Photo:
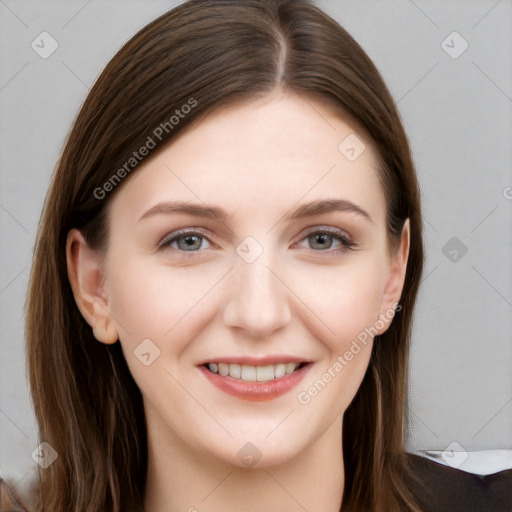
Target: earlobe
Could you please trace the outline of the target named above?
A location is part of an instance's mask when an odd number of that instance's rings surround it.
[[[115,343],[118,338],[117,328],[108,310],[108,299],[104,287],[104,274],[101,255],[89,247],[81,232],[76,229],[71,229],[68,234],[66,245],[66,255],[68,276],[76,303],[82,315],[88,324],[92,327],[94,336],[100,341],[107,344]]]
[[[117,330],[114,323],[108,315],[97,313],[95,317],[99,319],[96,323],[92,330],[94,337],[99,341],[106,344],[112,344],[118,341],[118,335]],[[95,301],[95,308],[98,308],[98,303]]]

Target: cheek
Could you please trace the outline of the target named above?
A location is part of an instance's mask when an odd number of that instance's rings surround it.
[[[207,321],[201,307],[203,300],[222,275],[219,269],[205,269],[201,271],[192,271],[186,268],[180,269],[160,264],[152,264],[137,258],[124,260],[122,270],[110,272],[108,285],[109,305],[110,312],[120,328],[120,338],[124,348],[132,350],[145,339],[151,339],[163,352],[172,349],[175,358],[180,355],[193,335],[189,330],[199,331],[202,325]]]
[[[132,375],[143,395],[152,402],[165,396],[168,402],[177,401],[174,406],[179,407],[178,401],[183,398],[183,392],[178,384],[170,377],[169,372],[179,381],[183,381],[189,361],[182,364],[187,358],[187,350],[213,314],[213,309],[207,307],[210,290],[222,275],[217,269],[210,269],[203,272],[172,268],[164,265],[152,265],[141,259],[124,258],[123,264],[109,273],[108,287],[109,309],[118,327],[120,341],[125,359]]]
[[[332,352],[343,353],[352,340],[367,328],[373,325],[378,317],[383,295],[384,281],[383,265],[375,256],[359,254],[348,264],[336,267],[318,266],[309,266],[307,271],[297,271],[295,279],[297,286],[297,294],[313,313],[311,327],[316,323],[317,327],[317,335]]]
[[[307,327],[321,341],[324,348],[325,356],[317,370],[305,380],[297,397],[299,403],[318,412],[323,424],[329,424],[346,410],[359,388],[369,364],[373,345],[373,337],[369,328],[374,325],[379,313],[382,297],[384,278],[384,267],[377,257],[369,255],[343,266],[335,268],[319,267],[307,273],[303,273],[301,279],[301,297],[314,313]]]

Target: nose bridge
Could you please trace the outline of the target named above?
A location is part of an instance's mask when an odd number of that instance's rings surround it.
[[[287,324],[291,318],[286,289],[274,273],[278,274],[275,268],[274,259],[266,249],[255,261],[247,262],[242,256],[236,256],[234,267],[231,278],[234,282],[224,314],[224,321],[228,326],[241,328],[247,331],[252,337],[264,337]]]

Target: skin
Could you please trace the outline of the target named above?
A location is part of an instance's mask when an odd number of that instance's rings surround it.
[[[344,412],[354,396],[369,364],[372,338],[333,376],[333,364],[349,350],[354,339],[387,313],[377,332],[381,333],[388,329],[403,286],[409,247],[408,221],[397,253],[390,254],[386,239],[384,195],[378,180],[376,154],[369,139],[324,105],[278,91],[264,98],[213,113],[145,163],[118,190],[111,203],[109,242],[105,256],[91,250],[77,229],[69,232],[67,247],[68,270],[78,306],[101,343],[120,342],[132,375],[142,391],[148,428],[148,471],[145,507],[152,511],[294,511],[303,508],[309,511],[335,512],[340,508],[344,482],[341,436]],[[296,356],[312,362],[309,372],[294,389],[270,401],[252,402],[227,394],[213,386],[197,367],[202,362],[229,356],[258,356],[273,354]],[[170,199],[217,205],[233,217],[222,220],[173,212],[139,218],[157,204]],[[351,211],[334,211],[292,220],[287,217],[296,206],[322,199],[347,199],[366,211],[372,221]],[[207,237],[196,239],[195,252],[187,251],[176,240],[166,249],[158,249],[159,241],[181,228],[200,228]],[[367,147],[352,163],[337,148],[353,132]],[[336,228],[355,242],[354,250],[347,250],[335,236],[320,243],[311,233],[326,227]],[[264,252],[249,264],[235,250],[248,235],[255,239]],[[161,354],[147,367],[133,353],[144,338],[159,348]],[[306,405],[298,400],[298,393],[306,391],[331,368],[331,380]],[[253,456],[262,455],[252,468],[236,454],[250,441]]]

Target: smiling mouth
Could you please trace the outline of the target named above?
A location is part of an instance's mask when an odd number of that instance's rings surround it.
[[[257,366],[217,362],[219,363],[209,363],[202,365],[212,373],[225,377],[229,377],[238,380],[249,382],[266,382],[275,380],[298,371],[309,363],[305,362],[299,363],[292,362]]]

